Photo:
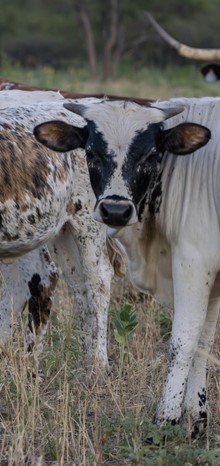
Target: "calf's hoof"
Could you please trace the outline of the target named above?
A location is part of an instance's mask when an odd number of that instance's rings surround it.
[[[206,430],[207,424],[207,413],[205,412],[201,412],[200,415],[199,419],[196,419],[192,417],[193,416],[188,417],[187,428],[192,439],[195,439],[202,436]]]

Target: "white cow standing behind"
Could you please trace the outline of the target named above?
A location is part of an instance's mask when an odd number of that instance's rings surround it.
[[[196,430],[204,426],[207,414],[206,383],[206,371],[207,357],[201,349],[208,353],[213,343],[220,305],[220,138],[219,124],[220,118],[220,99],[180,99],[140,106],[132,102],[118,101],[84,105],[68,104],[66,108],[83,116],[88,126],[80,145],[76,137],[76,126],[61,127],[57,121],[38,126],[35,130],[36,137],[49,147],[65,148],[65,137],[72,133],[72,148],[85,147],[92,186],[96,196],[94,216],[97,220],[109,226],[109,234],[118,239],[126,251],[131,281],[141,290],[149,292],[163,304],[174,308],[169,368],[162,397],[157,409],[156,420],[158,424],[166,422],[177,423],[185,412],[191,415]]]
[[[67,102],[56,92],[1,91],[0,96],[0,176],[1,180],[0,203],[0,258],[1,262],[0,269],[4,277],[3,290],[0,311],[0,337],[3,342],[11,330],[11,295],[13,299],[13,310],[17,316],[29,299],[29,319],[26,338],[28,350],[32,348],[34,339],[33,332],[33,322],[38,344],[45,332],[57,279],[57,271],[44,244],[49,241],[53,241],[58,261],[62,268],[70,293],[74,298],[80,322],[82,347],[87,364],[92,364],[96,361],[101,368],[108,369],[106,342],[107,315],[110,293],[110,287],[113,270],[108,257],[106,243],[106,228],[91,219],[91,213],[95,199],[90,186],[87,166],[84,151],[67,152],[61,155],[45,148],[37,142],[33,135],[33,129],[39,123],[49,118],[67,120],[80,127],[83,135],[83,119],[76,115],[70,117],[70,113],[63,108],[63,102]]]

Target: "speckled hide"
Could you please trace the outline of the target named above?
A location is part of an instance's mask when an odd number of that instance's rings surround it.
[[[90,184],[84,151],[80,150],[63,153],[56,153],[38,143],[33,135],[33,130],[36,125],[50,119],[54,120],[58,118],[64,121],[69,121],[81,127],[85,124],[81,117],[71,114],[63,108],[63,102],[68,102],[57,92],[30,92],[12,90],[0,92],[0,177],[1,181],[0,202],[0,258],[2,262],[2,272],[6,275],[5,286],[14,287],[8,282],[10,273],[5,272],[12,269],[14,260],[16,268],[24,267],[25,283],[28,282],[23,301],[29,300],[30,314],[31,318],[27,326],[27,340],[33,323],[37,329],[41,325],[45,328],[49,311],[39,319],[39,299],[43,302],[47,298],[42,291],[41,282],[47,280],[45,274],[41,277],[38,264],[36,274],[28,271],[29,256],[32,262],[41,260],[45,249],[41,249],[45,243],[53,242],[58,262],[62,268],[70,293],[73,297],[81,328],[81,344],[86,363],[91,364],[96,363],[104,369],[108,369],[108,363],[106,347],[106,330],[111,280],[113,271],[109,261],[106,245],[106,227],[92,220],[91,213],[95,203],[95,199]],[[11,323],[2,310],[1,315],[1,336],[3,340],[9,330]],[[16,297],[16,314],[20,309],[19,298]],[[27,343],[29,350],[32,345],[32,336]],[[41,269],[45,267],[45,256],[43,262]],[[95,99],[85,99],[87,103]]]

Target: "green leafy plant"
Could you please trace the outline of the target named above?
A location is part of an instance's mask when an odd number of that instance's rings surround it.
[[[130,304],[122,304],[119,311],[113,311],[112,313],[113,317],[114,333],[115,340],[119,343],[120,347],[119,375],[121,377],[123,370],[124,366],[125,348],[127,344],[128,340],[133,334],[137,325],[137,320],[135,312]]]

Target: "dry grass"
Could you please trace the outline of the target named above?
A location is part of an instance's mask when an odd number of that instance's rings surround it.
[[[166,359],[171,323],[171,315],[141,294],[137,294],[120,282],[114,286],[112,306],[118,306],[122,300],[133,304],[136,310],[139,324],[127,350],[123,377],[118,377],[119,348],[114,339],[111,318],[109,322],[109,355],[113,371],[101,386],[94,380],[90,382],[77,381],[78,370],[76,363],[78,354],[77,331],[73,323],[71,304],[67,298],[64,283],[59,285],[55,303],[55,309],[43,353],[39,357],[24,355],[22,325],[15,325],[13,340],[5,349],[1,361],[0,386],[0,466],[37,466],[54,465],[58,466],[145,465],[189,465],[201,464],[220,465],[220,456],[214,457],[214,451],[220,447],[219,424],[220,419],[219,392],[219,367],[210,359],[209,374],[210,421],[207,432],[203,439],[197,440],[192,444],[185,431],[178,427],[159,431],[152,425],[151,421],[166,372]],[[220,359],[220,336],[218,332],[214,354],[216,358]],[[159,446],[148,446],[145,440],[150,434]],[[43,370],[44,378],[34,377],[39,369]],[[210,452],[206,451],[208,445]]]
[[[151,99],[165,99],[182,96],[189,97],[198,97],[208,95],[219,96],[220,91],[219,82],[209,84],[203,78],[198,67],[193,66],[175,67],[167,66],[166,68],[160,69],[149,67],[142,68],[129,66],[120,71],[120,75],[117,79],[104,82],[100,79],[92,82],[89,78],[87,69],[78,69],[72,68],[65,70],[56,70],[50,67],[44,67],[40,69],[30,70],[21,68],[19,65],[13,67],[10,63],[3,61],[0,65],[0,76],[7,79],[34,85],[67,90],[78,93],[84,93],[92,95],[95,93],[106,94],[111,94],[121,96],[130,96]]]

